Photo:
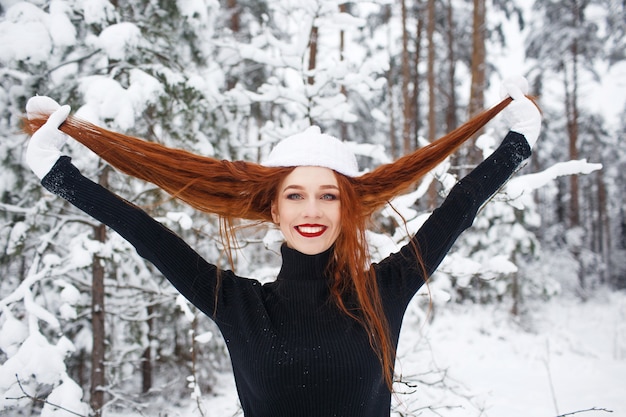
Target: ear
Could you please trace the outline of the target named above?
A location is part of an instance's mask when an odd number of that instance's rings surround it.
[[[278,225],[280,224],[280,217],[278,211],[277,204],[274,202],[272,202],[271,205],[271,212],[272,218],[274,223]]]

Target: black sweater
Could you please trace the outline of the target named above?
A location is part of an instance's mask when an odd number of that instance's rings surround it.
[[[221,271],[221,284],[215,297],[217,267],[207,262],[174,233],[153,219],[142,210],[82,176],[67,157],[62,157],[41,182],[46,188],[113,229],[132,244],[141,256],[153,263],[188,300],[216,322],[228,346],[239,396],[246,417],[328,417],[332,416],[377,417],[389,416],[391,395],[383,380],[380,364],[370,345],[363,327],[341,313],[329,299],[329,292],[324,270],[332,249],[318,255],[306,255],[282,246],[283,264],[276,281],[262,285],[256,280],[239,277],[230,271]],[[435,210],[413,238],[420,249],[428,275],[436,269],[460,233],[471,225],[480,206],[503,184],[530,153],[530,148],[522,135],[510,131],[499,148],[467,176],[457,183],[441,206]],[[408,245],[374,266],[385,311],[389,323],[393,344],[397,345],[403,315],[410,300],[425,281]],[[214,316],[214,303],[217,298],[217,308]]]

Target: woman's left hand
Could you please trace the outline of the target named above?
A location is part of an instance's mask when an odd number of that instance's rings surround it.
[[[522,76],[510,78],[504,80],[500,90],[502,98],[509,96],[514,100],[504,110],[502,114],[504,118],[510,126],[510,130],[522,134],[532,148],[538,138],[541,127],[541,113],[535,104],[525,96],[528,92],[528,81]]]

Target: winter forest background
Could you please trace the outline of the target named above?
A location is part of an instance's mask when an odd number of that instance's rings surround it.
[[[111,129],[220,158],[259,160],[276,140],[315,124],[348,142],[359,156],[362,170],[387,162],[450,131],[478,111],[498,102],[500,80],[515,74],[527,76],[544,112],[544,128],[531,160],[480,213],[472,229],[465,233],[406,316],[399,354],[394,416],[487,416],[626,415],[626,203],[626,122],[626,3],[616,0],[352,0],[51,0],[0,0],[0,341],[0,415],[21,416],[232,416],[240,414],[224,343],[209,319],[199,314],[119,237],[44,190],[22,160],[27,139],[19,130],[27,98],[45,94],[71,106],[78,116]],[[499,143],[507,129],[498,118],[479,136],[389,209],[380,213],[369,234],[374,260],[396,250],[456,181]],[[227,268],[217,237],[217,220],[172,201],[151,185],[124,177],[73,142],[64,148],[83,173],[139,205],[180,234],[207,258]],[[269,280],[277,273],[279,234],[273,228],[243,228],[235,268],[240,275]]]

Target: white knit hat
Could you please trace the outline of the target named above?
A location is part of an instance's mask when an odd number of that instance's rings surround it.
[[[278,142],[262,165],[272,167],[316,166],[329,168],[349,177],[356,177],[359,173],[358,166],[356,158],[345,143],[334,137],[326,134],[322,134],[319,126],[311,126],[302,132],[288,137]]]

